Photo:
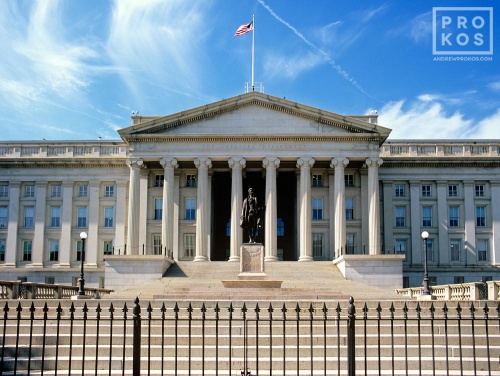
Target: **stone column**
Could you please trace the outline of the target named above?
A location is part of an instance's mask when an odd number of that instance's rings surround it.
[[[419,264],[423,264],[424,257],[423,256],[423,241],[421,237],[421,218],[420,195],[420,181],[410,181],[410,214],[411,236],[411,263]]]
[[[196,255],[194,261],[208,261],[209,235],[209,206],[209,202],[210,198],[208,194],[209,188],[208,169],[212,166],[210,158],[197,158],[193,161],[198,170],[197,189],[196,225]]]
[[[332,170],[329,170],[328,173],[329,184],[328,189],[328,193],[329,197],[328,202],[329,202],[328,206],[329,210],[329,258],[334,260],[335,256],[335,226],[336,224],[334,219],[335,217],[335,200],[334,202],[335,193],[334,189],[335,183],[335,178]]]
[[[148,181],[149,173],[148,169],[145,168],[141,170],[140,177],[140,196],[139,213],[138,254],[142,255],[146,253],[146,244],[148,244],[148,240],[147,238],[148,234],[147,230],[148,216]]]
[[[163,195],[162,214],[162,254],[165,256],[169,256],[173,251],[173,240],[174,230],[173,226],[174,210],[174,187],[175,181],[174,170],[178,167],[177,160],[173,158],[161,158],[160,163],[164,169]]]
[[[449,230],[449,211],[447,203],[447,181],[437,181],[437,209],[438,231],[438,244],[439,254],[436,254],[435,260],[438,264],[443,263],[449,263],[451,259],[449,249],[448,228]]]
[[[113,245],[115,249],[119,249],[123,250],[126,240],[125,236],[126,204],[126,181],[116,181],[116,199],[115,222],[115,237]],[[118,251],[115,253],[118,254]]]
[[[61,233],[59,255],[60,266],[69,267],[71,262],[72,239],[71,235],[72,223],[73,197],[73,181],[66,181],[62,183],[62,198],[63,200],[61,210]]]
[[[34,219],[34,235],[32,248],[33,252],[32,259],[32,266],[37,267],[42,267],[44,260],[44,255],[45,241],[44,237],[45,231],[45,214],[47,191],[47,182],[40,182],[36,184],[36,189],[35,193],[36,195]]]
[[[101,210],[99,202],[100,202],[100,183],[97,181],[91,181],[89,184],[89,197],[88,220],[88,235],[85,246],[85,261],[86,267],[97,267],[97,259],[99,243],[99,219],[100,215],[99,211]]]
[[[298,261],[313,261],[312,248],[312,206],[311,183],[311,169],[315,162],[313,158],[306,157],[298,159],[297,166],[300,170],[300,219],[299,223],[300,243],[299,249],[300,255]]]
[[[242,171],[246,164],[246,159],[239,157],[229,159],[228,164],[232,171],[231,205],[231,222],[230,253],[229,262],[239,262],[240,258],[239,251],[242,244],[243,233],[239,224],[241,215],[243,196],[243,192]]]
[[[349,162],[348,158],[333,158],[331,162],[330,167],[335,169],[334,184],[335,219],[335,257],[339,257],[341,254],[341,248],[345,254],[346,232],[345,205],[345,184],[344,171]]]
[[[127,254],[138,254],[139,250],[139,218],[140,196],[140,170],[143,165],[143,161],[140,159],[128,159],[127,164],[130,168],[129,202],[128,209],[127,244],[126,242],[127,250]]]
[[[491,191],[491,207],[496,209],[492,209],[492,233],[491,256],[491,260],[487,260],[493,265],[500,265],[500,212],[497,208],[500,208],[500,181],[490,181]]]
[[[376,255],[381,254],[380,245],[380,214],[379,203],[380,203],[378,171],[379,166],[383,163],[382,159],[376,158],[368,158],[365,163],[368,167],[368,202],[369,234],[369,255]]]
[[[465,230],[465,237],[464,241],[465,251],[465,259],[464,261],[466,265],[470,263],[477,263],[476,236],[476,210],[474,201],[475,193],[474,191],[475,187],[474,181],[464,181],[464,198],[465,220],[464,224]]]
[[[5,266],[9,266],[13,267],[16,266],[16,261],[22,259],[17,256],[18,248],[18,237],[17,237],[19,222],[19,212],[20,186],[20,182],[11,182],[9,185],[9,198],[8,219],[7,238],[6,243]]]
[[[265,216],[265,261],[278,261],[277,252],[277,185],[276,181],[277,173],[277,168],[279,167],[280,161],[277,157],[266,157],[263,161],[263,166],[266,170],[266,186],[265,203],[266,207]]]

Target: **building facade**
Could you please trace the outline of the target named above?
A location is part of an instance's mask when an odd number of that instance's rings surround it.
[[[85,267],[87,285],[106,286],[104,261],[108,255],[161,255],[178,260],[238,262],[240,245],[247,239],[239,225],[242,203],[250,186],[265,207],[264,228],[258,239],[264,244],[266,262],[334,260],[343,255],[356,254],[373,255],[404,254],[402,285],[417,286],[422,282],[424,257],[421,231],[429,231],[426,247],[431,282],[439,284],[467,282],[500,278],[500,142],[455,140],[427,141],[386,141],[391,129],[377,125],[377,115],[343,116],[258,92],[253,92],[164,117],[132,116],[132,125],[119,131],[121,140],[0,142],[0,278],[9,280],[21,278],[36,282],[76,283],[82,252],[81,232],[86,232]]]

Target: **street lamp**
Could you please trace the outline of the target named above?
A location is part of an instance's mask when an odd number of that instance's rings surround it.
[[[84,286],[85,282],[84,277],[84,270],[85,250],[85,242],[87,238],[87,234],[86,232],[82,232],[81,231],[80,236],[82,242],[81,257],[80,256],[81,262],[81,272],[79,280],[79,287],[78,294],[79,296],[83,296],[85,295]]]
[[[422,240],[423,238],[424,250],[424,274],[423,285],[424,289],[423,291],[423,295],[432,295],[430,294],[429,285],[429,281],[427,267],[427,240],[429,236],[429,234],[426,230],[421,233]]]

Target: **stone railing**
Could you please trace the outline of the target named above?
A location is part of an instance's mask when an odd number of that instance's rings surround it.
[[[380,154],[381,158],[394,157],[482,157],[500,157],[500,143],[496,142],[483,141],[469,142],[457,142],[441,140],[439,141],[420,141],[416,142],[394,141],[388,141],[382,146]]]
[[[128,156],[128,147],[121,141],[101,141],[97,143],[94,141],[86,141],[57,143],[43,142],[45,143],[24,141],[25,142],[16,142],[0,143],[0,159],[7,158],[46,158],[48,159],[55,158],[125,158]]]
[[[496,301],[500,300],[500,281],[490,281],[485,284],[480,282],[434,286],[430,286],[431,295],[437,299],[435,300],[454,301],[492,300]],[[396,289],[396,292],[400,295],[410,298],[417,298],[423,294],[423,287],[412,288]]]
[[[58,285],[16,281],[0,281],[0,299],[71,299],[71,297],[78,294],[79,286]],[[85,295],[94,298],[100,298],[101,295],[110,294],[114,290],[106,289],[85,287]]]

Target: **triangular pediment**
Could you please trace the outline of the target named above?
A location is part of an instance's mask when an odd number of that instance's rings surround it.
[[[119,133],[125,142],[142,138],[155,138],[196,135],[201,136],[251,136],[255,135],[264,136],[296,136],[300,135],[314,137],[321,136],[368,136],[380,139],[381,144],[388,136],[391,130],[361,119],[337,114],[262,93],[251,92],[245,94],[166,116],[150,117],[143,118],[138,116],[133,118],[134,125],[120,130]]]

